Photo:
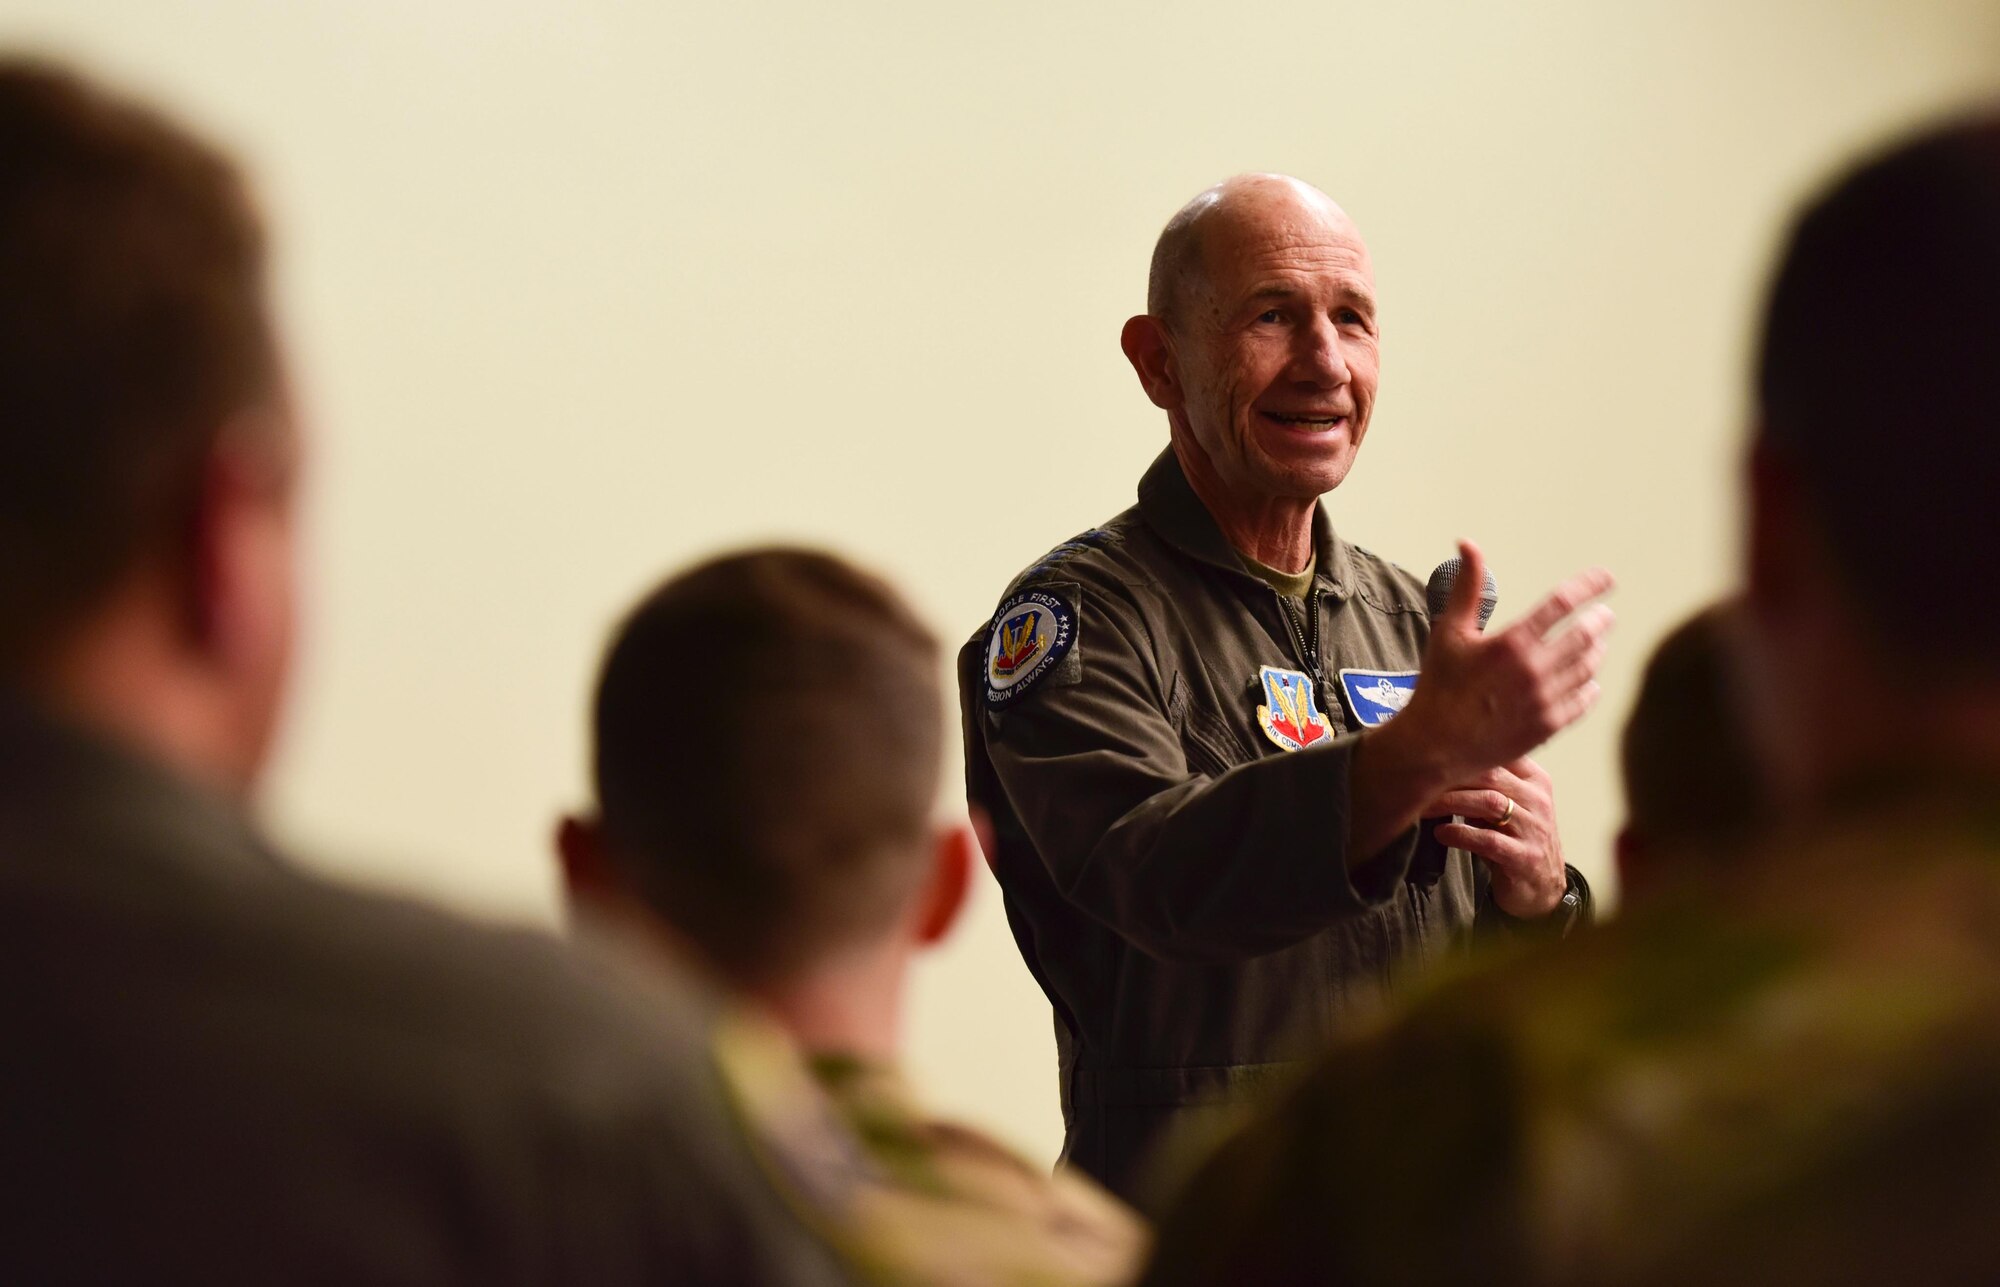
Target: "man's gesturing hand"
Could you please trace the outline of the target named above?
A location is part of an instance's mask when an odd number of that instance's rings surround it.
[[[1613,587],[1611,574],[1598,568],[1571,578],[1510,627],[1490,636],[1478,629],[1478,604],[1486,573],[1478,547],[1466,540],[1458,546],[1464,563],[1447,607],[1434,623],[1418,683],[1407,708],[1393,722],[1401,735],[1419,737],[1431,746],[1448,781],[1457,783],[1520,758],[1585,713],[1600,695],[1595,677],[1614,616],[1606,605],[1590,603]]]
[[[1445,793],[1475,782],[1500,766],[1510,766],[1588,710],[1599,694],[1595,676],[1613,616],[1607,607],[1590,602],[1612,588],[1612,577],[1600,568],[1570,579],[1512,626],[1489,637],[1478,630],[1478,603],[1485,576],[1483,557],[1471,542],[1460,542],[1462,567],[1448,606],[1434,622],[1418,683],[1406,708],[1392,720],[1363,734],[1353,760],[1348,863],[1366,863]],[[1515,915],[1544,901],[1551,858],[1560,877],[1559,846],[1544,845],[1539,873],[1501,871],[1509,845],[1505,856],[1465,844],[1493,865],[1496,897],[1509,885],[1501,908]],[[1541,814],[1554,838],[1552,808]]]
[[[1445,845],[1467,851],[1488,864],[1494,898],[1501,911],[1520,919],[1535,919],[1555,911],[1568,882],[1555,815],[1552,783],[1546,772],[1532,760],[1524,758],[1487,772],[1443,795],[1423,812],[1428,816],[1460,815],[1468,821],[1441,824],[1435,834]]]

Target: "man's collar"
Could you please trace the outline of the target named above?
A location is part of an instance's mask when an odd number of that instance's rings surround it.
[[[1165,541],[1191,558],[1250,581],[1255,581],[1188,480],[1170,445],[1144,474],[1138,489],[1140,515]],[[1355,583],[1351,550],[1334,532],[1323,504],[1315,503],[1313,522],[1316,563],[1315,584],[1339,601],[1350,594]]]

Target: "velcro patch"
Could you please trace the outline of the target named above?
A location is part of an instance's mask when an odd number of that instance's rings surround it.
[[[1075,682],[1080,672],[1077,666],[1063,667],[1076,642],[1078,615],[1073,599],[1049,585],[1018,592],[1003,603],[993,619],[987,650],[986,673],[986,701],[994,708],[1018,699],[1062,670],[1068,682]]]
[[[1264,665],[1260,667],[1259,682],[1265,702],[1257,707],[1256,714],[1260,726],[1267,738],[1284,750],[1299,750],[1334,737],[1332,726],[1315,702],[1313,679],[1302,672]]]
[[[1367,728],[1383,724],[1400,712],[1408,703],[1415,688],[1419,671],[1387,671],[1356,669],[1343,669],[1338,672],[1344,690],[1358,722]]]

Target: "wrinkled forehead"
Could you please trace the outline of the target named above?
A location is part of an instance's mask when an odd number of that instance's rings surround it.
[[[1374,278],[1367,246],[1355,224],[1337,205],[1313,192],[1281,191],[1258,194],[1258,198],[1222,206],[1213,211],[1201,241],[1201,275],[1218,301],[1254,291],[1273,278],[1316,283],[1373,296]]]

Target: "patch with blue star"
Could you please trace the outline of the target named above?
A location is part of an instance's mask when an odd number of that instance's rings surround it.
[[[1356,669],[1344,669],[1337,672],[1358,722],[1365,727],[1377,726],[1386,722],[1404,709],[1414,691],[1419,671],[1387,671]]]
[[[1080,672],[1073,666],[1066,668],[1062,664],[1071,657],[1077,634],[1077,612],[1072,600],[1049,585],[1019,592],[1006,600],[995,615],[987,647],[986,698],[989,707],[1001,707],[1025,695],[1060,672],[1072,683]]]
[[[1256,710],[1259,726],[1269,740],[1284,750],[1300,750],[1335,737],[1330,721],[1317,707],[1313,679],[1305,673],[1267,666],[1260,667],[1259,680],[1264,701]]]

